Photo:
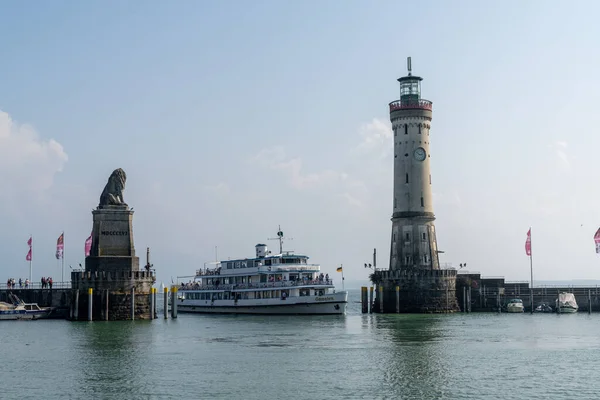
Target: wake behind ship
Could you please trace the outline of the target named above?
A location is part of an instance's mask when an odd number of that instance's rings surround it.
[[[281,251],[281,242],[283,234],[279,230],[278,235],[280,242],[280,254],[272,255],[265,244],[255,245],[256,258],[221,261],[217,263],[215,268],[197,270],[193,281],[186,284],[182,283],[178,289],[180,293],[177,307],[180,312],[201,313],[270,314],[345,314],[347,303],[347,291],[336,292],[332,279],[320,272],[320,264],[307,264],[308,256]]]

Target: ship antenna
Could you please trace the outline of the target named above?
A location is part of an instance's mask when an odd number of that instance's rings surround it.
[[[408,76],[411,76],[412,68],[411,61],[411,57],[408,57],[407,60],[407,66],[408,72]]]
[[[279,242],[280,250],[280,254],[283,254],[283,249],[282,251],[283,245],[284,236],[282,231],[280,225],[278,227],[277,238],[268,238],[268,240],[278,240]],[[284,238],[288,240],[293,240],[293,238]]]

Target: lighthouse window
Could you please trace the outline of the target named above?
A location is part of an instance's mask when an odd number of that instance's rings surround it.
[[[405,131],[406,136],[408,133],[408,124],[406,124],[404,125]]]
[[[422,240],[425,241],[426,241],[426,233],[422,233]]]
[[[407,173],[405,177],[405,182],[408,183],[409,183],[409,176]]]
[[[398,207],[397,206],[397,201],[395,197],[394,199],[394,208]]]
[[[421,207],[424,207],[424,200],[422,196],[421,199]]]
[[[417,133],[421,134],[421,124],[419,124],[419,132]]]
[[[431,173],[429,176],[429,182],[431,185]]]
[[[408,233],[406,233],[406,241],[410,241],[410,234]]]

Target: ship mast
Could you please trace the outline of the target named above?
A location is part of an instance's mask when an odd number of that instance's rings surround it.
[[[277,238],[268,238],[268,240],[278,240],[279,242],[280,251],[279,254],[283,254],[283,242],[284,238],[288,240],[293,240],[293,238],[285,238],[280,226],[280,224],[278,227]]]

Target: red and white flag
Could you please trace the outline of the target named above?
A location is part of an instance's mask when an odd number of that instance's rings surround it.
[[[31,261],[32,259],[32,238],[31,235],[28,241],[27,242],[28,247],[29,245],[29,250],[26,256],[26,261]]]
[[[526,255],[531,256],[531,227],[527,233],[527,237],[526,241],[525,246]]]
[[[64,250],[64,231],[59,237],[57,240],[56,259],[62,259]]]
[[[600,253],[600,227],[595,234],[594,236],[594,240],[596,249],[596,253]]]
[[[90,236],[86,239],[85,244],[85,255],[86,257],[90,255],[91,248],[92,244],[92,236],[90,233]]]

